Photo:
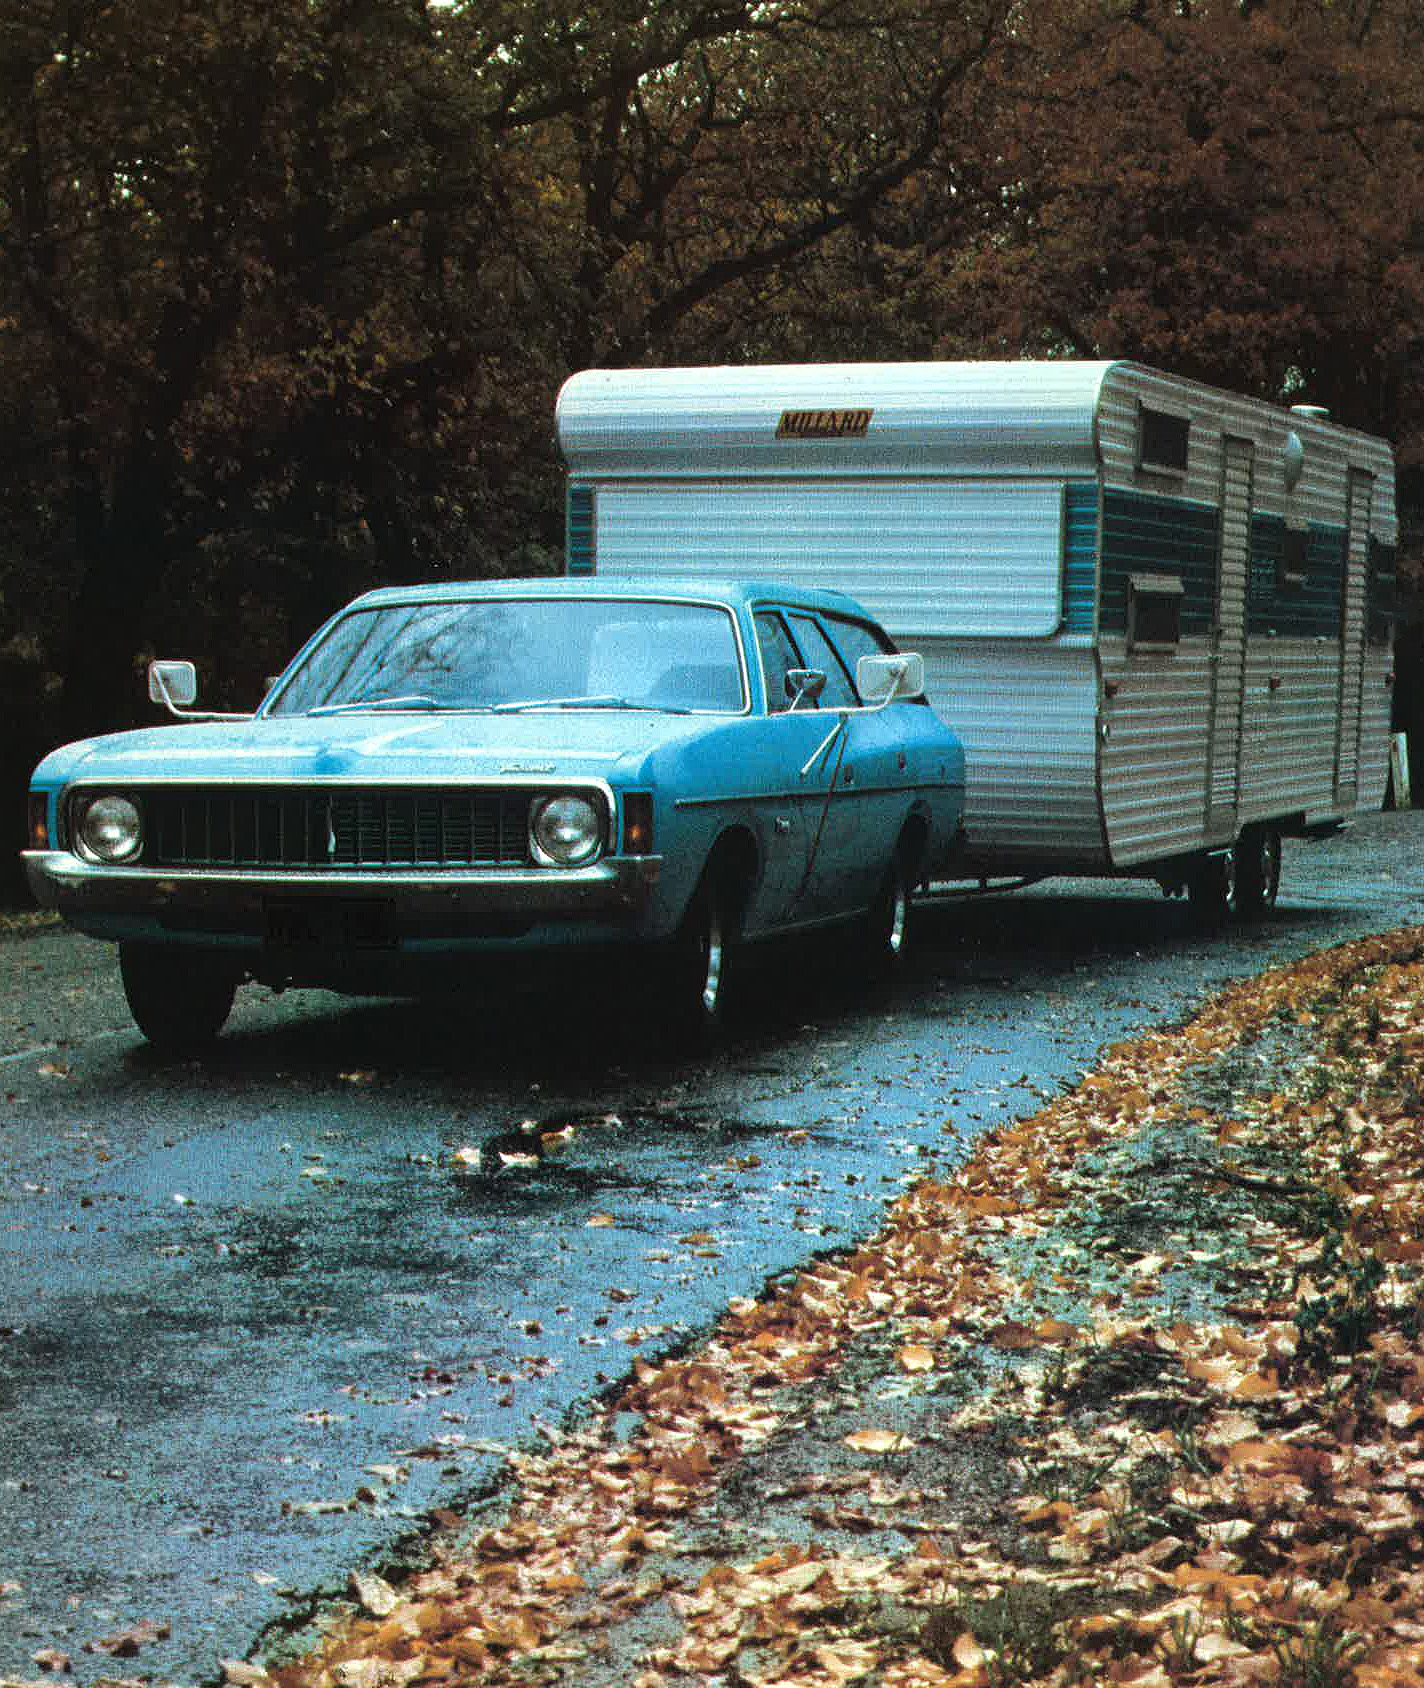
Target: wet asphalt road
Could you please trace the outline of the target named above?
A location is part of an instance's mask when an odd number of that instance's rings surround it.
[[[1074,883],[925,911],[913,960],[890,992],[871,998],[846,978],[836,949],[792,951],[754,985],[727,1049],[713,1062],[660,1049],[616,975],[480,993],[442,1008],[245,991],[218,1052],[204,1063],[160,1064],[129,1027],[109,949],[60,931],[0,942],[0,1677],[36,1677],[39,1652],[68,1654],[77,1681],[116,1676],[199,1682],[344,1586],[352,1569],[388,1559],[432,1509],[458,1507],[490,1484],[503,1447],[526,1441],[651,1356],[707,1327],[732,1296],[757,1293],[768,1277],[867,1234],[906,1181],[954,1165],[977,1134],[1073,1084],[1105,1044],[1149,1024],[1178,1020],[1227,982],[1354,936],[1424,921],[1424,814],[1372,816],[1339,841],[1288,846],[1281,907],[1263,926],[1206,938],[1154,889]]]

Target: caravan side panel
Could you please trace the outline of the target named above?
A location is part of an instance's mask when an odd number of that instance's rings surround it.
[[[1104,685],[1102,795],[1112,862],[1123,867],[1230,841],[1252,821],[1313,825],[1382,801],[1388,735],[1387,632],[1378,614],[1371,620],[1370,558],[1392,569],[1394,530],[1392,458],[1385,444],[1324,421],[1122,364],[1105,380],[1099,424],[1104,503],[1098,638]],[[1179,587],[1180,628],[1171,641],[1135,641],[1129,604],[1133,583]],[[1153,461],[1144,454],[1144,413],[1180,425],[1178,462]]]
[[[1088,642],[916,641],[926,660],[926,691],[938,713],[959,734],[966,755],[966,868],[992,876],[1008,873],[1099,871],[1107,865],[1102,818],[1097,798],[1096,659]]]

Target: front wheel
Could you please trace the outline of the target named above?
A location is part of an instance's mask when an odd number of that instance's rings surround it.
[[[145,1038],[159,1051],[168,1054],[189,1054],[201,1049],[215,1039],[231,1012],[237,983],[236,973],[203,955],[188,957],[181,950],[133,943],[120,944],[120,966],[122,982],[132,1017]]]

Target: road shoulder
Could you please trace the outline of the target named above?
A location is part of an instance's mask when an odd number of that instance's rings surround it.
[[[733,1309],[697,1351],[638,1369],[633,1384],[539,1454],[511,1453],[507,1488],[481,1519],[447,1520],[431,1565],[402,1584],[359,1580],[354,1607],[317,1654],[270,1668],[281,1688],[352,1688],[440,1680],[606,1684],[912,1685],[1041,1682],[1424,1681],[1424,1394],[1420,1152],[1424,1055],[1424,928],[1347,944],[1229,990],[1183,1027],[1120,1044],[1073,1093],[980,1144],[954,1179],[910,1190],[875,1240]],[[263,1680],[261,1667],[232,1665],[234,1680]]]

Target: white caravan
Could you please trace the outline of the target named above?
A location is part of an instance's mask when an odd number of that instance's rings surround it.
[[[1387,774],[1396,529],[1393,458],[1387,443],[1333,424],[1319,410],[1277,408],[1122,361],[831,365],[580,372],[563,386],[556,419],[568,470],[567,573],[639,577],[724,573],[841,588],[863,601],[899,642],[924,654],[928,697],[967,752],[964,878],[1073,874],[1147,877],[1218,907],[1251,914],[1275,899],[1282,835],[1312,835],[1381,803]]]

